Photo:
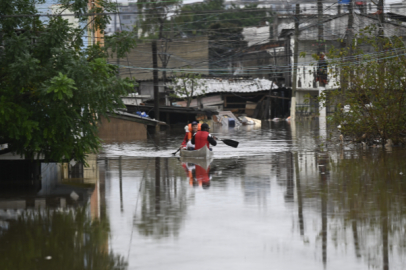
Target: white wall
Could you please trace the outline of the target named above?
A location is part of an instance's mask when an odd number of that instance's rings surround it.
[[[63,19],[67,20],[74,28],[78,28],[79,26],[79,19],[78,19],[74,17],[72,12],[68,10],[63,10],[60,4],[56,4],[51,6],[50,7],[52,14],[73,15],[71,16],[64,16]]]
[[[244,37],[244,40],[248,42],[248,46],[256,45],[265,43],[269,42],[270,33],[269,28],[269,26],[263,26],[261,27],[249,27],[243,28],[243,32],[242,33]]]

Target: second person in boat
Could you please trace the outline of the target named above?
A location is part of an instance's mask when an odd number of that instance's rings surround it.
[[[192,144],[191,140],[193,136],[196,132],[201,130],[201,124],[196,121],[194,121],[186,127],[186,131],[187,130],[183,141],[181,145],[182,148],[185,149],[189,150],[193,150],[195,149],[193,144]]]
[[[205,146],[211,150],[210,145],[216,146],[217,144],[217,138],[211,135],[209,132],[210,126],[209,128],[208,124],[205,123],[201,125],[201,131],[198,131],[193,135],[191,143],[195,145],[195,150],[198,150]]]

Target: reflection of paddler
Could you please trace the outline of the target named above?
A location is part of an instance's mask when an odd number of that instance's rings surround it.
[[[204,188],[209,188],[210,186],[210,178],[209,174],[210,170],[210,167],[207,168],[207,170],[198,165],[196,165],[195,173],[196,175],[196,179],[200,187],[201,186]]]
[[[193,121],[192,123],[187,126],[187,130],[188,130],[185,135],[184,139],[181,145],[182,148],[186,148],[192,150],[191,148],[195,149],[194,148],[194,144],[193,146],[191,142],[193,136],[196,132],[201,130],[201,124],[196,121]]]
[[[186,174],[189,179],[189,183],[192,187],[194,182],[193,172],[195,169],[195,165],[192,163],[182,163],[182,166],[185,170]]]
[[[188,178],[189,178],[189,182],[190,186],[200,186],[206,189],[210,187],[210,177],[209,173],[210,171],[210,167],[207,168],[207,170],[200,166],[196,164],[190,163],[182,163],[182,167],[184,168]]]

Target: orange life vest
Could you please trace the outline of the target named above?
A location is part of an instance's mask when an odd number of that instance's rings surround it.
[[[188,138],[189,142],[191,140],[193,135],[192,132],[192,124],[189,124],[188,126],[189,130],[188,134]],[[198,131],[202,130],[201,129],[201,125],[199,122],[198,127]]]

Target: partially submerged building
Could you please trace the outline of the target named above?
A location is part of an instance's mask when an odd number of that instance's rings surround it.
[[[276,117],[284,117],[288,116],[289,112],[290,92],[284,88],[280,88],[275,82],[267,79],[221,78],[202,78],[198,85],[193,91],[193,95],[190,101],[190,107],[201,108],[214,108],[220,111],[230,111],[236,114],[245,114],[251,117],[265,119]],[[173,102],[173,106],[187,107],[187,100]],[[168,83],[168,89],[176,89],[175,83]],[[184,83],[181,79],[176,82],[181,85]],[[181,97],[186,98],[185,94],[180,94]]]
[[[319,53],[318,32],[318,27],[319,23],[316,21],[312,23],[303,25],[299,28],[298,47],[298,51],[303,54],[298,58],[296,104],[296,112],[306,114],[314,112],[318,110],[318,103],[314,100],[319,94],[319,86],[316,77],[317,62],[312,55]],[[322,20],[324,30],[323,41],[324,52],[328,52],[332,47],[339,48],[345,45],[340,41],[345,41],[347,33],[349,14],[341,14]],[[360,13],[354,13],[353,32],[358,33],[368,26],[375,25],[380,26],[378,19],[378,15],[368,15]],[[386,21],[383,25],[385,36],[406,36],[406,27],[391,21]],[[324,90],[332,90],[339,88],[339,83],[335,77],[331,76],[331,72],[340,72],[337,68],[330,65],[328,67],[329,72],[328,81]],[[281,39],[289,40],[290,46],[290,50],[293,52],[294,40],[294,28],[290,29],[282,29],[280,36]],[[365,53],[373,53],[375,49],[371,48],[364,48]],[[293,63],[293,55],[292,53],[290,62]],[[334,109],[327,107],[327,112]],[[290,67],[292,74],[294,68]]]

